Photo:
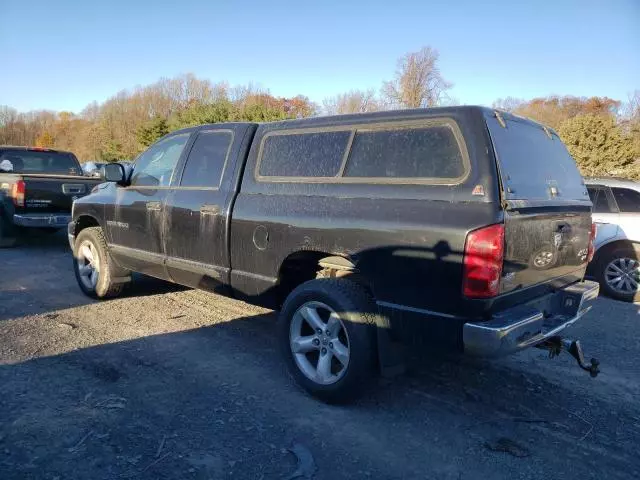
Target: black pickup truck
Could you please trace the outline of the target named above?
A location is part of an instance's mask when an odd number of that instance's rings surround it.
[[[585,314],[598,294],[598,284],[582,279],[593,249],[592,205],[576,165],[555,132],[529,120],[481,107],[453,107],[305,119],[264,124],[236,123],[205,125],[172,132],[139,156],[131,173],[116,163],[105,166],[106,181],[93,194],[76,201],[68,231],[78,283],[85,294],[102,299],[120,294],[133,271],[281,309],[278,331],[284,357],[296,382],[324,401],[344,401],[361,392],[363,383],[379,369],[390,371],[397,365],[395,342],[408,338],[484,356],[505,355],[533,345],[547,349],[554,355],[566,349],[595,377],[599,362],[585,363],[579,343],[559,336],[563,330]]]
[[[70,220],[72,201],[89,193],[94,186],[100,183],[100,179],[91,179],[83,176],[81,166],[73,153],[49,149],[22,147],[0,146],[0,247],[14,246],[20,234],[35,229],[42,231],[53,231],[66,228]]]

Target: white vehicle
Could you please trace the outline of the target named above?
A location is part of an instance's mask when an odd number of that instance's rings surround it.
[[[85,175],[89,176],[100,177],[101,175],[101,169],[104,163],[98,163],[91,161],[89,161],[82,164],[82,168]]]
[[[625,301],[640,301],[640,182],[614,178],[586,178],[585,182],[593,205],[592,219],[597,225],[597,233],[595,241],[596,253],[588,271],[599,281],[602,290],[610,296]]]

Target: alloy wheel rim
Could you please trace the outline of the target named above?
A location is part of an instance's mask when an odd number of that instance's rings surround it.
[[[78,270],[81,281],[86,288],[90,290],[95,290],[99,278],[100,270],[100,262],[97,250],[91,241],[85,240],[80,245],[77,250],[76,261],[78,265]]]
[[[307,378],[319,384],[328,385],[335,383],[343,377],[348,367],[350,355],[350,345],[347,331],[337,313],[331,307],[321,302],[311,301],[304,303],[294,314],[290,326],[290,348],[297,367]]]
[[[607,266],[604,273],[606,284],[613,290],[618,293],[625,294],[634,294],[640,291],[640,261],[625,257],[612,260]]]

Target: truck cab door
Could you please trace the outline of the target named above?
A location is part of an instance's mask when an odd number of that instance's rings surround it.
[[[619,213],[612,194],[609,187],[597,185],[588,185],[587,187],[590,198],[593,204],[592,213],[592,220],[597,226],[596,238],[594,244],[596,250],[610,239],[616,236],[618,231]]]
[[[215,291],[219,286],[227,284],[230,269],[228,235],[228,221],[237,183],[237,166],[239,155],[239,146],[247,126],[232,128],[222,125],[220,127],[208,126],[198,131],[190,150],[175,181],[175,186],[167,200],[166,208],[165,247],[167,258],[166,262],[168,273],[174,282],[185,285]]]
[[[170,185],[172,177],[192,133],[188,132],[165,137],[152,146],[139,157],[129,186],[125,187],[117,187],[114,217],[109,224],[112,242],[110,250],[119,264],[133,271],[165,279],[167,275],[164,263],[163,236],[165,219],[164,210],[167,196],[170,192]]]

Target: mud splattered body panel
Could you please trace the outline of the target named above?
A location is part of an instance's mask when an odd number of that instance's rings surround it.
[[[562,178],[531,177],[535,188],[522,197],[511,195],[523,185],[508,184],[520,164],[517,156],[509,155],[510,178],[496,154],[506,150],[493,147],[497,142],[517,138],[518,131],[508,123],[494,134],[487,123],[497,121],[490,110],[477,107],[444,108],[318,118],[263,124],[233,124],[205,125],[175,133],[191,135],[168,186],[154,191],[152,199],[139,192],[127,202],[138,206],[126,221],[113,204],[123,187],[113,187],[79,202],[75,218],[89,211],[92,202],[104,202],[106,216],[112,215],[109,238],[114,247],[133,234],[136,252],[115,252],[121,262],[131,262],[134,257],[156,264],[156,275],[187,285],[214,290],[228,286],[239,296],[272,306],[283,288],[282,275],[290,260],[342,256],[370,280],[378,304],[398,306],[447,321],[485,318],[493,312],[526,302],[582,278],[591,219],[589,198],[576,198],[575,193],[582,188],[573,163],[562,164]],[[505,259],[500,296],[481,300],[468,300],[462,294],[463,258],[468,232],[493,224],[505,224]],[[195,156],[197,137],[215,128],[234,132],[219,181],[189,186],[180,183]],[[534,144],[556,141],[539,125],[525,121],[527,139]],[[410,152],[418,152],[417,162],[401,162]],[[149,202],[160,202],[157,214],[148,211]],[[383,131],[388,141],[378,141]],[[277,163],[265,164],[267,156]]]
[[[277,287],[281,265],[301,252],[317,252],[319,257],[333,255],[348,257],[361,273],[372,279],[377,300],[433,310],[464,312],[469,305],[460,301],[463,250],[467,233],[476,228],[501,221],[502,215],[498,203],[499,193],[492,159],[486,147],[488,138],[480,111],[469,110],[449,110],[414,111],[374,116],[370,122],[383,129],[404,121],[408,125],[430,125],[441,120],[454,123],[459,130],[467,167],[462,178],[430,183],[409,179],[403,184],[394,183],[394,179],[375,179],[327,178],[320,182],[314,179],[260,177],[261,143],[270,136],[297,130],[297,122],[263,125],[257,131],[247,163],[240,191],[234,207],[231,233],[232,287],[250,296],[259,296]],[[351,128],[363,120],[361,115],[314,120],[312,133]],[[253,237],[258,226],[268,232],[268,243],[261,249],[256,247]],[[483,195],[472,194],[477,184],[482,186]],[[301,120],[300,129],[308,125]]]

